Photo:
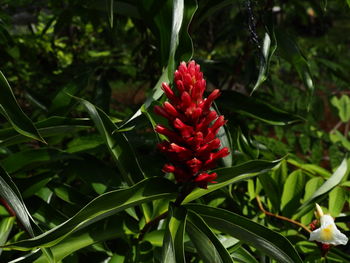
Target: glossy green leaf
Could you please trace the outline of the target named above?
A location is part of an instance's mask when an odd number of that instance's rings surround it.
[[[127,138],[124,134],[118,132],[114,132],[117,128],[108,116],[101,110],[95,107],[94,105],[87,101],[82,99],[79,99],[89,114],[99,132],[101,136],[104,140],[114,159],[125,181],[130,185],[131,185],[143,179],[144,177],[143,171],[142,171],[134,151]]]
[[[342,211],[345,203],[347,200],[347,193],[348,191],[342,187],[339,186],[330,191],[329,196],[328,210],[333,217],[337,217]]]
[[[31,120],[27,117],[18,104],[15,98],[11,88],[5,77],[0,70],[0,94],[1,92],[0,101],[0,113],[3,114],[17,132],[23,135],[33,139],[38,140],[45,143],[44,139],[43,139]]]
[[[184,234],[185,232],[187,212],[185,208],[181,207],[177,207],[171,204],[170,205],[169,209],[168,222],[169,220],[164,237],[162,252],[162,262],[167,263],[185,263],[184,244]]]
[[[81,229],[85,228],[93,223],[113,215],[128,208],[150,201],[158,199],[174,198],[176,195],[176,186],[168,180],[161,178],[151,178],[142,181],[139,183],[127,189],[111,191],[99,196],[93,200],[72,217],[58,226],[45,233],[35,237],[35,238],[24,240],[11,244],[7,245],[8,248],[23,250],[29,250],[38,247],[50,247],[56,244],[68,235]]]
[[[266,32],[264,37],[261,55],[260,61],[260,65],[258,78],[251,93],[255,92],[258,87],[267,79],[268,70],[270,62],[271,59],[277,47],[276,41],[273,33],[273,44],[271,48],[271,39],[270,35]]]
[[[218,183],[210,184],[208,185],[208,189],[197,188],[193,191],[185,198],[184,203],[187,203],[216,190],[226,186],[240,181],[249,179],[249,178],[253,177],[270,170],[278,165],[280,161],[279,160],[271,162],[267,161],[259,160],[251,161],[236,166],[216,169],[212,171],[217,173],[218,177],[215,181]]]
[[[60,242],[54,246],[51,249],[54,256],[57,261],[61,260],[65,258],[75,252],[85,247],[89,246],[98,242],[101,242],[120,237],[124,235],[123,227],[123,223],[120,217],[114,216],[107,220],[108,221],[94,223],[87,229],[89,230],[83,229],[64,239]],[[34,261],[34,263],[46,263],[46,257],[42,256]]]
[[[189,204],[184,206],[199,214],[210,227],[232,236],[262,251],[279,262],[298,263],[303,263],[297,252],[289,241],[281,235],[265,227],[246,218],[223,209],[215,208],[202,205],[193,204]]]
[[[314,208],[314,204],[318,199],[322,197],[330,191],[339,184],[340,184],[344,177],[348,175],[348,168],[347,159],[345,158],[340,165],[329,179],[321,185],[321,187],[316,190],[313,195],[300,206],[293,218],[298,218]]]
[[[12,209],[15,212],[16,216],[30,236],[34,238],[34,233],[33,226],[36,232],[41,231],[35,223],[32,226],[31,221],[34,222],[23,201],[20,193],[17,187],[13,182],[11,178],[4,169],[0,165],[0,197],[2,197]],[[50,249],[42,248],[41,250],[44,254],[48,262],[54,262],[54,258]],[[1,249],[1,244],[0,247]]]
[[[309,173],[312,175],[320,175],[323,177],[328,178],[332,175],[330,172],[323,168],[317,165],[313,164],[307,164],[301,163],[297,161],[292,159],[288,159],[287,162],[295,166],[300,168],[304,171]]]
[[[314,177],[307,182],[305,186],[305,192],[303,200],[308,200],[321,185],[323,184],[324,180],[323,178],[319,177]],[[312,210],[308,212],[308,213],[301,217],[301,223],[303,223],[305,225],[309,224],[312,220],[314,216],[314,214]]]
[[[147,0],[142,2],[142,12],[146,18],[147,22],[152,21],[150,27],[153,32],[160,41],[160,52],[162,59],[162,63],[164,68],[162,73],[156,84],[147,98],[144,104],[145,109],[149,107],[153,101],[159,99],[163,94],[161,87],[162,82],[170,83],[173,78],[173,74],[176,66],[180,61],[187,61],[191,59],[193,54],[193,46],[192,41],[188,32],[189,26],[195,13],[197,8],[197,4],[196,0],[191,0],[187,1],[181,0],[168,1],[162,3],[156,0]],[[141,107],[131,118],[126,121],[123,127],[133,121],[141,115]],[[161,3],[162,7],[158,8],[154,7]],[[170,13],[172,18],[171,23],[169,21]],[[156,9],[160,13],[154,13]]]
[[[25,170],[32,169],[35,167],[41,166],[46,163],[51,163],[66,159],[73,158],[78,158],[68,154],[62,151],[56,149],[44,148],[40,148],[38,149],[32,149],[18,152],[11,155],[7,157],[0,161],[0,163],[4,168],[4,169],[10,173],[13,173],[21,170]]]
[[[0,195],[7,203],[13,210],[27,232],[32,236],[34,236],[34,232],[31,225],[30,216],[26,207],[22,200],[19,190],[13,182],[11,178],[4,169],[0,166]]]
[[[301,122],[303,121],[303,118],[297,115],[289,113],[283,110],[256,98],[246,96],[238,92],[232,91],[223,91],[221,96],[217,100],[217,104],[226,109],[232,111],[251,117],[272,125],[286,125]]]
[[[290,217],[296,211],[299,206],[300,208],[300,200],[302,196],[304,190],[305,182],[305,176],[302,171],[303,170],[295,170],[288,176],[285,183],[283,187],[283,191],[281,199],[281,207],[282,213],[288,217]]]
[[[40,134],[45,138],[56,136],[64,136],[68,134],[71,134],[80,130],[85,129],[91,127],[91,121],[86,118],[78,118],[74,119],[54,116],[56,117],[51,117],[46,119],[42,121],[36,122],[35,125]],[[0,132],[0,146],[10,146],[12,145],[30,141],[31,139],[21,134],[17,134],[13,129],[2,129]]]
[[[15,217],[4,217],[6,218],[2,218],[0,222],[0,246],[5,244],[12,229],[13,225],[15,221]],[[1,248],[0,251],[0,255],[1,257],[2,250]]]
[[[199,215],[190,210],[189,211],[189,218],[188,223],[186,227],[186,231],[188,234],[198,253],[204,262],[207,263],[215,262],[220,263],[232,263],[233,261],[230,255],[223,245],[217,237],[212,231],[209,227]]]
[[[234,262],[241,263],[258,263],[258,262],[252,254],[251,254],[245,249],[241,246],[239,248],[234,251],[231,255],[234,260]]]

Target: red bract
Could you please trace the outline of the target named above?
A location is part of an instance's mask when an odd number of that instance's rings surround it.
[[[215,168],[217,160],[230,154],[227,147],[220,149],[220,141],[216,136],[219,130],[226,122],[223,116],[218,116],[216,112],[210,109],[212,103],[220,94],[219,90],[215,89],[207,98],[202,98],[206,87],[206,82],[203,78],[203,74],[200,70],[200,66],[193,61],[187,64],[183,61],[174,74],[174,84],[178,90],[172,90],[167,83],[162,83],[162,88],[168,99],[162,106],[155,106],[154,111],[158,114],[168,119],[169,128],[162,125],[157,125],[155,129],[158,133],[166,136],[169,141],[164,141],[158,144],[158,149],[168,157],[170,164],[165,164],[162,170],[168,173],[174,173],[177,182],[195,182],[200,188],[207,188],[207,184],[214,181],[217,177],[216,173],[207,174],[206,170]]]

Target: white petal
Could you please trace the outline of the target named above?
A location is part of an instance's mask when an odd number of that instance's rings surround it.
[[[338,230],[334,222],[333,218],[329,215],[323,215],[320,219],[321,223],[321,227],[317,229],[310,233],[310,237],[309,240],[311,241],[315,241],[320,242],[325,244],[338,245],[343,245],[347,244],[348,240],[348,238],[342,233]]]
[[[334,225],[335,225],[333,217],[332,217],[328,214],[324,215],[320,218],[321,225],[321,228],[326,227],[331,224]]]
[[[334,234],[334,239],[332,243],[329,244],[336,245],[346,245],[348,241],[348,239],[345,234],[341,233],[338,229],[335,229]]]
[[[321,239],[321,228],[319,228],[315,230],[310,233],[310,236],[309,240],[311,241],[315,241],[322,242],[320,241]]]

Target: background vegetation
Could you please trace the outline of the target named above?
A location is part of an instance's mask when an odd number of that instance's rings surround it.
[[[308,226],[314,218],[313,210],[315,201],[332,215],[343,232],[349,237],[349,191],[348,166],[350,106],[350,48],[349,1],[274,1],[190,0],[56,1],[4,0],[0,12],[0,108],[0,196],[0,245],[8,244],[1,252],[1,262],[55,262],[233,262],[319,262],[321,253],[316,244],[308,241]],[[152,106],[164,101],[160,87],[161,82],[171,82],[174,70],[180,62],[192,59],[200,64],[208,84],[208,91],[218,88],[223,92],[216,105],[228,122],[220,137],[232,154],[224,159],[217,183],[204,190],[197,189],[185,199],[185,205],[179,207],[172,205],[179,187],[165,179],[161,169],[166,159],[154,148],[159,139],[153,131],[153,124],[162,120],[153,114]],[[348,245],[331,249],[327,262],[350,262],[350,249]]]

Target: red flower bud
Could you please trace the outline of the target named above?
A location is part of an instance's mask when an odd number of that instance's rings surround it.
[[[217,177],[217,174],[215,173],[210,174],[204,173],[202,173],[196,177],[194,181],[198,184],[199,187],[207,189],[207,184],[210,182],[212,182],[212,184]]]

